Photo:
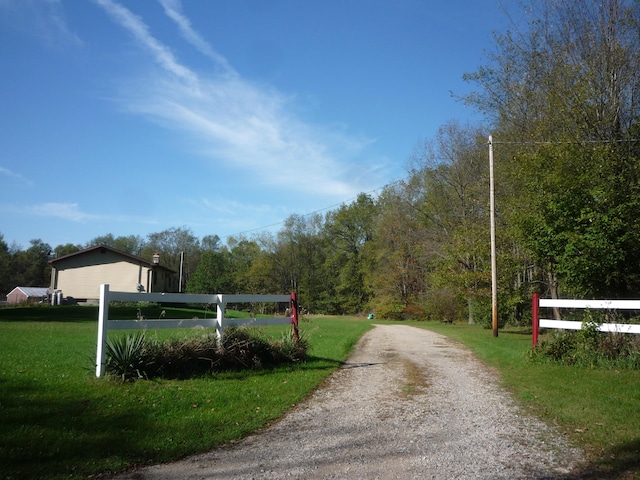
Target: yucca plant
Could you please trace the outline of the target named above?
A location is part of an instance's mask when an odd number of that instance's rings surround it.
[[[130,334],[109,339],[106,345],[106,368],[108,373],[118,376],[124,381],[135,378],[145,378],[147,375],[146,371],[149,365],[150,361],[147,354],[148,344],[144,332],[135,332],[134,334]]]
[[[306,356],[309,344],[308,338],[303,334],[296,339],[292,329],[282,334],[280,339],[275,342],[272,347],[276,361],[287,362],[295,362],[303,360]]]

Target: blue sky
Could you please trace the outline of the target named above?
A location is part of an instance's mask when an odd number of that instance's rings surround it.
[[[492,46],[491,32],[505,22],[495,0],[143,0],[0,0],[0,189],[0,232],[6,242],[28,247],[30,239],[40,239],[54,247],[66,243],[83,244],[99,235],[145,235],[173,227],[189,228],[198,238],[217,233],[224,241],[229,235],[278,230],[289,215],[325,211],[405,176],[405,166],[418,141],[434,136],[439,126],[451,120],[467,121],[474,113],[450,95],[470,91],[461,76],[484,63],[484,51]]]

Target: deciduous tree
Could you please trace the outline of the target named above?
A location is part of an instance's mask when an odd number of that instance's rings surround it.
[[[366,265],[364,253],[368,243],[373,239],[375,218],[377,214],[377,207],[373,199],[362,192],[353,203],[344,205],[326,215],[325,229],[330,240],[328,244],[330,250],[327,257],[327,261],[336,278],[335,292],[339,304],[344,312],[353,313],[361,311],[367,307],[371,292],[371,286],[364,280],[368,278],[365,274]]]
[[[626,296],[640,290],[638,253],[640,242],[635,214],[637,210],[639,187],[636,125],[640,111],[640,3],[626,0],[533,0],[524,5],[525,25],[514,24],[512,29],[496,36],[496,48],[489,56],[489,64],[465,76],[480,87],[479,91],[466,97],[467,101],[488,115],[494,122],[494,141],[503,143],[505,152],[496,162],[498,183],[511,194],[500,197],[501,213],[507,227],[518,229],[511,237],[527,248],[537,270],[545,272],[547,286],[552,296],[564,293],[589,296]]]

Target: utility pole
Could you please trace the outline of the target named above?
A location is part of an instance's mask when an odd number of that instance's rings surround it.
[[[489,152],[490,184],[490,224],[491,246],[491,268],[492,290],[492,323],[493,337],[498,337],[498,313],[497,290],[497,272],[496,249],[495,205],[494,167],[493,150],[493,144],[492,137],[490,134],[488,138]]]
[[[183,272],[184,255],[184,251],[181,251],[180,255],[180,259],[179,278],[179,293],[182,293]]]

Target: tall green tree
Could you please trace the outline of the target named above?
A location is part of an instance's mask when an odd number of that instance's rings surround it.
[[[142,237],[135,235],[131,235],[114,237],[114,234],[107,234],[96,237],[86,243],[85,248],[87,248],[98,245],[105,245],[133,255],[140,255],[145,245],[145,241]]]
[[[4,240],[4,236],[0,233],[0,295],[5,295],[18,285],[12,285],[11,255],[8,245]]]
[[[21,286],[48,287],[50,284],[51,269],[48,262],[52,252],[51,246],[40,239],[35,239],[30,241],[30,247],[26,250],[17,251],[12,257],[10,271],[11,269],[14,286]]]
[[[324,260],[324,251],[322,247],[322,217],[317,214],[305,216],[292,215],[286,220],[282,229],[278,232],[273,249],[272,263],[276,275],[280,280],[281,289],[286,292],[297,291],[299,298],[299,304],[309,311],[317,311],[319,299],[323,288],[320,282],[321,271]]]
[[[217,235],[207,235],[202,238],[201,242],[201,248],[203,252],[208,250],[216,252],[216,251],[220,251],[223,247],[220,237]]]
[[[151,259],[156,252],[160,255],[160,263],[165,266],[177,272],[182,271],[183,286],[188,284],[190,278],[197,268],[200,261],[201,249],[199,240],[190,229],[183,227],[173,227],[162,231],[149,234],[145,245],[141,253],[142,258]]]
[[[373,241],[374,229],[374,223],[377,213],[377,206],[373,199],[362,192],[353,203],[344,205],[326,215],[325,227],[329,240],[330,251],[327,260],[337,279],[335,290],[337,299],[344,313],[356,313],[368,308],[368,304],[371,294],[371,285],[367,284],[365,253],[369,242]]]
[[[234,277],[234,282],[237,293],[253,293],[257,294],[280,293],[280,288],[276,279],[272,252],[261,246],[269,243],[270,235],[266,236],[262,235],[262,240],[242,238],[232,238],[228,240],[230,267]]]
[[[187,291],[190,293],[205,293],[209,294],[228,293],[234,293],[233,275],[230,267],[229,254],[226,250],[218,251],[207,250],[202,255],[199,263],[195,271],[190,277],[187,284]]]
[[[374,221],[374,236],[370,243],[366,258],[366,273],[365,278],[372,288],[371,306],[374,313],[381,317],[400,318],[406,315],[407,311],[423,305],[426,297],[426,279],[431,253],[426,239],[427,233],[421,220],[418,207],[420,192],[411,182],[400,181],[385,187],[377,201],[379,211]]]
[[[468,319],[473,324],[477,300],[486,296],[490,278],[489,261],[488,171],[486,137],[480,128],[451,121],[442,126],[433,140],[426,142],[417,149],[412,159],[411,183],[416,192],[414,202],[418,220],[423,225],[425,248],[432,252],[427,272],[429,296],[427,306],[432,312],[445,297],[451,305],[457,299],[468,307]]]
[[[82,245],[76,245],[69,243],[63,245],[59,245],[55,247],[53,253],[56,258],[71,254],[82,250]]]
[[[478,85],[480,90],[464,97],[466,101],[486,114],[502,137],[511,141],[557,141],[598,140],[609,141],[621,138],[637,120],[640,106],[640,38],[638,34],[640,14],[640,5],[634,0],[531,0],[519,4],[520,12],[509,17],[525,19],[520,23],[515,23],[505,33],[495,33],[495,49],[488,53],[488,64],[471,73],[465,74],[465,79]]]
[[[640,224],[637,214],[640,204],[640,158],[632,161],[619,151],[619,147],[609,144],[583,146],[575,144],[544,148],[522,160],[531,164],[536,174],[531,174],[529,169],[521,169],[519,175],[527,192],[544,192],[544,195],[529,195],[527,215],[519,215],[513,219],[522,232],[525,243],[542,265],[550,264],[563,280],[565,293],[589,297],[624,297],[637,295],[640,290]]]
[[[489,115],[494,124],[494,139],[506,153],[497,159],[497,177],[510,195],[501,197],[502,215],[507,227],[516,230],[511,236],[526,247],[537,271],[543,271],[550,295],[625,296],[638,293],[638,248],[637,223],[633,215],[638,203],[638,155],[634,144],[640,104],[640,2],[621,0],[536,0],[523,4],[526,23],[496,36],[496,48],[489,58],[490,64],[465,77],[480,87],[479,91],[466,97],[467,101]]]

